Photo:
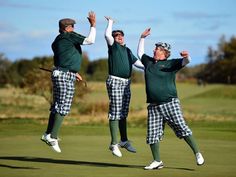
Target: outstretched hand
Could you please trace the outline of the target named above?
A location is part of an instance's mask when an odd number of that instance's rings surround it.
[[[114,19],[113,19],[109,16],[104,16],[108,22],[109,20],[113,21],[113,24],[115,22]]]
[[[92,11],[90,11],[87,18],[88,19],[91,26],[94,27],[96,26],[96,14]]]
[[[184,58],[188,58],[189,56],[189,55],[188,51],[184,51],[180,52],[180,55]]]
[[[149,36],[151,32],[151,28],[147,28],[141,35],[141,38],[144,38],[148,36],[148,34]]]

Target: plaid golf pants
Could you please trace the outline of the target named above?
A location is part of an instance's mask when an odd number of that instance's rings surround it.
[[[68,72],[70,71],[65,72],[57,69],[54,69],[51,76],[52,81],[53,85],[53,102],[51,106],[51,112],[56,113],[58,113],[64,116],[68,114],[70,110],[73,97],[75,89],[74,84],[74,83],[76,79],[76,73]]]
[[[187,125],[183,117],[179,99],[177,98],[173,98],[172,101],[161,105],[151,104],[149,104],[147,108],[148,110],[147,134],[147,138],[146,140],[147,144],[153,144],[161,140],[164,134],[165,123],[167,123],[172,129],[175,133],[177,137],[181,138],[183,137],[192,135],[192,131],[190,129]]]
[[[108,116],[109,120],[115,120],[126,119],[128,115],[129,109],[130,100],[131,96],[130,85],[131,82],[130,79],[125,79],[114,76],[109,76],[106,81],[106,85],[109,99],[109,111]]]

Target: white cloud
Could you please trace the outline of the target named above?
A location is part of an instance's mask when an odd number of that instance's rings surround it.
[[[29,37],[33,39],[46,39],[52,35],[53,34],[47,31],[35,30],[33,31],[32,31],[28,34],[27,35]],[[27,34],[23,34],[25,35]]]

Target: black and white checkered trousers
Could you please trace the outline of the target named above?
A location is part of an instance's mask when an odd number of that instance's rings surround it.
[[[175,133],[177,137],[181,138],[192,135],[192,132],[185,122],[181,108],[179,99],[177,98],[173,98],[172,101],[161,105],[151,104],[149,104],[147,108],[148,110],[147,131],[147,136],[146,140],[147,144],[153,144],[161,140],[164,134],[165,123],[167,123],[172,129]]]
[[[131,82],[130,79],[125,79],[117,77],[111,76],[109,76],[106,81],[106,85],[109,99],[109,106],[108,119],[111,120],[115,120],[126,119],[128,115],[129,109],[130,100],[131,96],[130,85]]]
[[[54,69],[51,76],[52,81],[53,85],[53,102],[51,106],[51,112],[56,113],[58,113],[64,116],[68,114],[70,110],[75,89],[74,85],[76,78],[76,73],[68,72],[70,71],[66,72],[60,70]]]

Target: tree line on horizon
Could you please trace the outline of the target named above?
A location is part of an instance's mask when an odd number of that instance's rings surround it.
[[[230,41],[226,41],[224,36],[221,36],[216,50],[211,47],[208,48],[208,52],[206,58],[206,63],[197,65],[192,67],[186,67],[178,72],[178,77],[177,79],[181,81],[196,80],[196,81],[201,80],[202,82],[211,83],[236,84],[236,37],[231,37]],[[50,74],[46,71],[41,70],[38,68],[53,69],[53,56],[34,57],[33,59],[29,60],[25,59],[21,59],[13,62],[6,58],[3,53],[0,53],[0,88],[8,85],[22,88],[27,87],[36,83],[40,86],[45,85],[44,83],[50,82]],[[97,60],[91,61],[85,51],[83,58],[80,73],[86,81],[105,81],[108,73],[108,65],[107,58],[101,58]],[[143,72],[139,70],[133,70],[132,77],[132,82],[144,82]]]

